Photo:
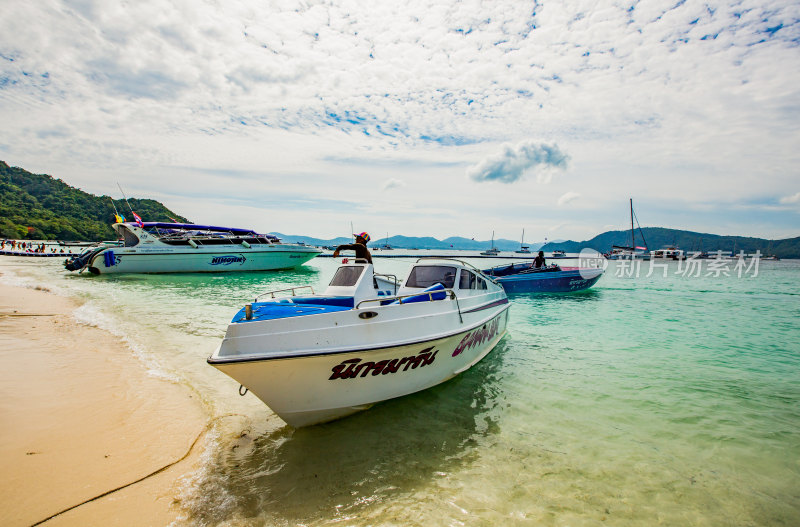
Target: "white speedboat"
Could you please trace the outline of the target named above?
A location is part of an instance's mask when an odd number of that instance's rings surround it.
[[[280,291],[265,293],[239,311],[231,321],[221,344],[207,362],[230,376],[260,399],[288,424],[299,427],[330,421],[368,408],[373,404],[429,388],[464,372],[488,354],[505,334],[509,304],[503,288],[469,264],[450,259],[421,259],[413,266],[404,282],[400,283],[394,278],[375,274],[372,265],[358,259],[339,267],[324,294],[296,295],[297,290],[288,290],[293,296],[279,298]],[[266,295],[271,297],[265,301],[258,300]]]
[[[275,236],[259,234],[251,230],[193,224],[144,222],[141,226],[135,223],[116,223],[112,226],[123,242],[119,247],[98,246],[87,249],[77,257],[65,261],[65,267],[72,272],[87,270],[94,274],[121,273],[165,273],[190,272],[257,271],[287,269],[299,266],[321,253],[319,249],[302,245],[281,243]]]

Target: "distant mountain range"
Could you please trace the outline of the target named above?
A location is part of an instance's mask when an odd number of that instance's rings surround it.
[[[388,243],[392,248],[403,249],[463,250],[482,251],[492,247],[491,240],[477,240],[460,237],[451,237],[441,240],[431,237],[412,237],[397,235],[388,238],[372,239],[367,246],[372,249],[382,247]],[[320,246],[332,246],[353,243],[353,238],[340,237],[332,239],[323,239],[300,235],[290,235],[272,232],[282,240],[291,243],[301,242],[309,245]],[[494,239],[494,246],[502,251],[514,251],[520,249],[520,241],[501,239]],[[526,243],[532,252],[544,244],[543,242],[531,243]]]
[[[800,237],[778,240],[737,236],[727,236],[656,227],[648,227],[636,232],[636,246],[643,246],[642,233],[649,249],[654,250],[668,246],[675,246],[686,251],[729,252],[745,251],[748,255],[760,250],[763,255],[774,255],[784,258],[800,258]],[[546,243],[539,242],[527,244],[531,251],[543,250],[547,253],[557,250],[562,250],[568,253],[579,253],[581,249],[588,248],[607,253],[613,245],[630,246],[630,231],[608,231],[585,241],[560,240]],[[396,249],[425,249],[482,251],[491,247],[491,240],[477,240],[460,237],[451,237],[441,240],[430,237],[410,237],[397,235],[388,238],[388,245]],[[288,235],[275,232],[271,233],[290,243],[300,242],[317,246],[335,246],[341,244],[353,243],[353,238],[340,237],[333,239],[323,239],[299,235]],[[520,242],[506,239],[495,239],[494,244],[500,251],[511,252],[520,249]],[[387,238],[373,240],[367,245],[372,249],[381,247],[387,243]]]

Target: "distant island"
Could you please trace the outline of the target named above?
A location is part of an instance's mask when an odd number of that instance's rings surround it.
[[[710,253],[720,251],[727,253],[744,251],[747,255],[760,251],[762,255],[773,255],[783,258],[800,258],[800,237],[776,240],[738,236],[727,236],[657,227],[645,227],[640,230],[647,243],[650,251],[670,246],[676,247],[688,252],[703,251]],[[579,242],[571,241],[547,244],[540,249],[546,251],[561,250],[576,253],[585,247],[606,253],[612,245],[630,246],[630,231],[607,231],[589,240]],[[637,230],[637,245],[641,239]]]
[[[124,200],[114,200],[108,196],[97,196],[84,192],[48,175],[31,173],[0,161],[0,238],[97,241],[114,239],[116,235],[110,226],[114,220],[114,208],[125,215],[129,209]],[[686,251],[729,252],[743,251],[749,254],[759,251],[765,255],[775,255],[781,258],[800,258],[800,237],[777,240],[737,236],[726,236],[657,227],[644,227],[641,231],[651,250],[673,245]],[[386,238],[374,238],[369,245],[372,250],[381,249],[386,244],[396,249],[419,249],[483,251],[493,246],[491,240],[477,240],[461,237],[451,237],[441,240],[431,237],[413,237],[396,235]],[[605,253],[614,245],[629,245],[630,231],[608,231],[584,241],[560,240],[547,243],[528,243],[529,250],[550,252],[559,250],[576,254],[586,247]],[[129,198],[130,205],[141,216],[150,221],[177,222],[189,222],[186,218],[170,210],[158,201],[147,199]],[[352,238],[344,237],[325,239],[302,235],[292,235],[272,232],[286,242],[322,246],[332,246],[352,242]],[[520,250],[520,240],[494,239],[494,246],[505,253]]]

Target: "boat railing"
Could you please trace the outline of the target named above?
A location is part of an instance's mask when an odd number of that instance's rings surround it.
[[[256,296],[254,302],[258,302],[259,298],[268,295],[274,299],[276,294],[280,293],[284,293],[291,292],[291,295],[284,295],[287,296],[300,296],[296,294],[298,290],[309,289],[312,295],[315,294],[312,286],[308,285],[298,286],[284,289],[269,291],[260,294]]]
[[[396,295],[399,284],[399,282],[396,275],[392,274],[378,273],[373,273],[373,276],[383,278],[390,282],[394,287],[394,294]]]
[[[458,302],[458,297],[452,289],[438,289],[440,290],[428,291],[421,291],[421,292],[404,295],[391,297],[381,297],[362,300],[355,307],[355,309],[359,309],[363,304],[373,303],[377,302],[381,303],[398,301],[399,304],[402,304],[404,299],[413,298],[411,297],[417,298],[421,296],[428,296],[428,301],[435,301],[432,295],[440,295],[445,292],[445,299],[448,298],[456,301],[456,304],[461,321],[463,322],[460,309],[460,305]]]

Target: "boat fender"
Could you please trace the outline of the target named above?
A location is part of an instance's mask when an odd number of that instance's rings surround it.
[[[246,248],[250,248],[251,247],[249,243],[245,240],[242,240],[242,241],[241,245]]]
[[[198,248],[198,244],[192,239],[190,238],[188,241],[189,245],[193,247],[194,248]]]
[[[105,267],[111,267],[115,265],[116,264],[114,254],[114,252],[110,250],[103,253]]]

